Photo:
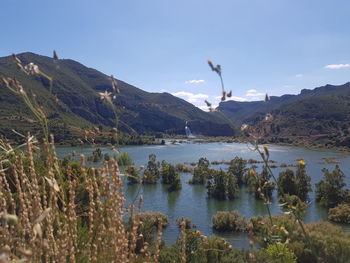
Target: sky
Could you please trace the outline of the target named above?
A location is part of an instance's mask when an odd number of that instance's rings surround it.
[[[232,99],[242,101],[261,100],[267,92],[270,95],[297,94],[304,88],[310,89],[328,84],[340,85],[350,81],[350,1],[346,0],[174,0],[62,0],[58,1],[36,0],[1,0],[0,9],[2,24],[1,29],[0,56],[29,51],[43,55],[51,56],[52,50],[56,50],[60,58],[71,58],[107,74],[113,74],[118,78],[149,92],[167,92],[180,97],[203,109],[205,98],[215,106],[219,103],[221,90],[219,77],[208,67],[207,60],[211,59],[215,65],[220,63],[226,90],[232,90]]]

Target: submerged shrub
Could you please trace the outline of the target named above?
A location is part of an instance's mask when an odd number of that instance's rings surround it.
[[[199,159],[197,167],[196,166],[193,170],[193,176],[191,180],[188,182],[191,184],[205,184],[209,178],[211,178],[213,173],[215,173],[215,170],[209,168],[209,162],[205,157],[204,159],[203,157]]]
[[[170,185],[168,188],[168,191],[174,191],[179,190],[183,187],[182,186],[178,171],[176,170],[175,166],[172,165],[164,161],[162,163],[162,168],[160,173],[162,178],[162,183]]]
[[[230,200],[235,198],[235,194],[238,188],[237,185],[237,181],[236,177],[229,173],[223,172],[225,171],[219,170],[221,171],[216,171],[207,183],[207,191],[208,197],[212,197],[221,200],[230,199]]]
[[[127,178],[129,184],[133,184],[140,183],[141,180],[139,176],[138,177],[139,171],[136,166],[130,166],[126,168],[125,171],[129,176]]]
[[[231,160],[228,172],[235,176],[237,179],[237,183],[238,185],[242,185],[243,183],[243,177],[246,171],[247,171],[246,164],[247,166],[247,161],[237,156],[232,160]]]
[[[218,211],[213,217],[212,219],[213,227],[216,231],[225,232],[231,231],[229,232],[245,231],[246,227],[246,222],[244,217],[240,215],[241,214],[237,211]]]

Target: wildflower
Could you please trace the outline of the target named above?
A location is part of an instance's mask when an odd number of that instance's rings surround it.
[[[265,121],[272,121],[273,120],[273,116],[269,113],[265,116]]]
[[[247,124],[242,124],[241,129],[239,130],[243,131],[248,129],[249,127],[249,125]]]
[[[40,71],[38,66],[33,63],[30,63],[23,68],[26,70],[27,74],[31,75],[40,74]]]
[[[300,166],[305,166],[307,164],[302,160],[300,160],[299,163]]]
[[[197,235],[201,235],[201,232],[198,230],[196,230],[195,233]]]
[[[249,175],[254,176],[255,175],[255,171],[251,169],[249,172]]]
[[[222,92],[222,96],[221,101],[225,101],[226,99],[226,92],[224,89]]]
[[[102,93],[102,92],[99,93],[101,101],[102,100],[108,101],[107,102],[112,104],[112,102],[111,93],[106,91]]]
[[[268,159],[269,157],[269,150],[267,145],[264,145],[263,148],[265,153],[267,157]]]
[[[211,60],[208,60],[208,63],[210,67],[212,70],[213,72],[215,69]]]

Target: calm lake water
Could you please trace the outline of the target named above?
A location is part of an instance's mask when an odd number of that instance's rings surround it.
[[[168,215],[169,223],[163,234],[163,239],[168,243],[173,243],[179,235],[176,218],[183,217],[192,218],[192,223],[205,235],[216,235],[224,237],[236,247],[247,247],[249,240],[245,234],[224,234],[214,233],[211,227],[212,216],[218,211],[226,211],[237,210],[244,216],[248,218],[257,215],[264,215],[268,213],[262,201],[255,200],[254,195],[242,187],[236,199],[231,201],[220,201],[207,198],[207,192],[204,186],[187,184],[193,175],[189,174],[181,174],[182,190],[176,192],[168,193],[165,186],[160,184],[154,185],[125,185],[125,192],[128,205],[140,194],[144,196],[143,211],[158,211]],[[260,160],[258,153],[250,150],[247,144],[241,143],[210,143],[206,144],[190,143],[185,143],[177,145],[168,144],[160,146],[129,146],[118,148],[122,152],[128,152],[137,167],[147,164],[149,154],[156,154],[158,162],[164,160],[173,164],[191,161],[197,161],[201,157],[205,157],[210,161],[228,161],[237,156],[247,159],[251,158]],[[327,150],[311,150],[298,147],[269,145],[270,153],[270,159],[275,160],[279,164],[284,163],[291,164],[302,157],[307,164],[307,172],[312,178],[311,182],[314,191],[315,184],[323,177],[322,168],[334,169],[335,164],[326,164],[324,158],[334,158],[346,176],[347,187],[350,188],[350,154]],[[309,197],[311,202],[305,217],[305,222],[314,222],[327,220],[327,211],[314,202],[314,192],[310,192]],[[73,151],[89,156],[95,148],[91,147],[58,147],[57,151],[60,157],[66,156]],[[273,214],[281,214],[278,204],[276,190],[272,201],[271,210]],[[100,147],[104,153],[116,154],[107,147]],[[277,168],[272,170],[278,177],[278,173],[287,168]],[[210,166],[217,169],[227,169],[226,165]],[[344,226],[345,231],[350,231],[350,226]]]

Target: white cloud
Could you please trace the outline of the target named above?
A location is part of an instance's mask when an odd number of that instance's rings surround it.
[[[248,90],[245,96],[250,97],[254,97],[254,99],[259,98],[257,97],[265,96],[265,93],[257,92],[257,90],[253,89],[249,90]]]
[[[246,92],[248,93],[256,93],[258,91],[254,89],[251,89]]]
[[[198,108],[204,111],[208,112],[209,110],[210,109],[206,106],[197,106]],[[213,110],[214,109],[218,107],[218,105],[212,105]]]
[[[209,96],[205,94],[200,93],[196,94],[188,92],[182,91],[178,92],[172,93],[172,95],[182,98],[191,103],[195,103],[199,101],[200,100],[204,100],[209,98]]]
[[[297,78],[301,78],[305,75],[301,74],[296,74],[295,77]]]
[[[247,101],[247,99],[242,97],[234,96],[233,96],[229,98],[227,96],[226,101],[235,101],[242,102]],[[216,96],[215,99],[220,100],[221,100],[222,97],[220,96]]]
[[[201,79],[198,80],[194,79],[192,80],[188,80],[184,82],[187,84],[198,84],[203,83],[206,81]]]
[[[339,69],[346,68],[350,67],[350,64],[329,64],[331,65],[327,65],[323,68],[330,69]]]

